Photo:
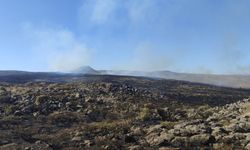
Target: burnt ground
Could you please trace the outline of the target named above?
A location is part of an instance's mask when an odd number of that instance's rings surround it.
[[[229,148],[237,147],[242,149],[250,147],[250,126],[248,116],[250,90],[246,89],[237,89],[173,80],[156,79],[140,77],[120,76],[103,75],[41,74],[10,75],[0,77],[1,84],[0,93],[0,149],[117,149],[160,149],[158,148],[195,149],[203,148],[212,149]]]

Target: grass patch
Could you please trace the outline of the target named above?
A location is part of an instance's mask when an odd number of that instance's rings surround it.
[[[224,120],[221,122],[223,126],[227,126],[231,124],[229,120]]]
[[[14,113],[15,109],[16,111],[16,106],[12,105],[5,105],[4,108],[4,112],[8,115]]]
[[[175,122],[165,121],[160,123],[162,126],[168,130],[175,128],[173,127],[179,122]]]
[[[250,113],[250,103],[249,103],[244,106],[246,113]]]
[[[110,130],[122,127],[127,127],[131,125],[132,120],[117,120],[113,121],[109,121],[95,122],[94,122],[87,125],[90,129],[97,129],[106,130]]]
[[[145,121],[149,120],[151,115],[150,110],[148,107],[143,107],[145,108],[142,108],[139,114],[139,118],[140,120]]]

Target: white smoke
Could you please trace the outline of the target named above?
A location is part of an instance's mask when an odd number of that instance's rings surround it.
[[[87,65],[90,61],[90,56],[91,50],[79,39],[70,31],[66,29],[58,27],[50,28],[46,26],[40,27],[35,26],[30,23],[24,23],[24,33],[30,41],[31,45],[31,50],[38,58],[42,58],[44,63],[46,63],[50,71],[70,72],[83,66]]]

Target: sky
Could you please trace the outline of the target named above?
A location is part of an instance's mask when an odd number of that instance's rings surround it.
[[[250,74],[250,0],[214,0],[21,0],[0,0],[0,70],[52,71],[56,71],[69,72],[83,66],[90,66],[96,69],[107,70],[141,70],[145,71],[164,70],[168,70],[178,72],[201,73],[230,74]]]

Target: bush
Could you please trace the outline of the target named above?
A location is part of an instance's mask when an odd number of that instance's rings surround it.
[[[7,115],[14,113],[14,112],[16,109],[17,108],[13,105],[6,105],[5,104],[4,109],[5,114],[9,114]]]
[[[150,119],[151,114],[150,113],[150,109],[147,107],[143,107],[145,108],[142,108],[139,115],[139,119],[143,120],[141,121],[146,121]]]
[[[168,130],[175,128],[174,127],[177,123],[178,122],[174,122],[164,121],[165,122],[161,122],[161,125]]]
[[[249,103],[244,106],[246,113],[250,113],[250,103]]]
[[[210,108],[211,108],[211,107],[207,105],[202,105],[204,106],[200,106],[197,110],[198,115],[199,117],[200,115],[201,119],[206,119],[210,116],[214,114],[213,113]]]
[[[49,98],[48,97],[44,95],[39,95],[41,96],[37,96],[35,101],[35,105],[40,106],[46,102]]]

